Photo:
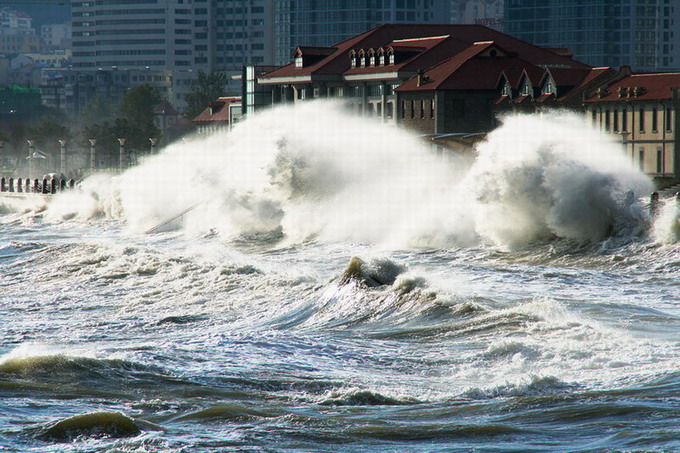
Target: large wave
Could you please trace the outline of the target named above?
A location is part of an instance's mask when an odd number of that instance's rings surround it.
[[[507,248],[555,237],[593,242],[611,234],[637,232],[647,219],[634,199],[651,192],[651,182],[628,162],[619,146],[588,127],[580,116],[566,113],[509,116],[478,148],[478,157],[471,168],[462,158],[441,159],[425,142],[407,132],[376,120],[351,116],[337,103],[322,101],[273,108],[248,118],[230,131],[171,145],[160,154],[118,176],[85,180],[81,193],[65,194],[51,204],[45,216],[50,219],[106,217],[124,219],[131,231],[145,232],[178,217],[188,234],[218,233],[222,238],[265,237],[297,242],[310,239],[378,243],[394,246],[425,246],[440,247],[488,242]]]

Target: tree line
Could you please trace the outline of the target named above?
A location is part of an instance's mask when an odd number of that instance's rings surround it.
[[[99,155],[115,157],[118,152],[118,138],[126,138],[126,145],[128,149],[141,151],[150,149],[150,138],[156,138],[167,144],[195,131],[191,120],[203,111],[211,100],[224,96],[227,80],[224,73],[206,73],[200,70],[197,78],[192,84],[191,91],[186,97],[187,107],[181,120],[161,137],[161,132],[155,123],[155,110],[163,101],[160,91],[151,85],[141,85],[128,89],[119,105],[113,105],[110,100],[99,94],[74,119],[66,118],[63,112],[56,109],[43,106],[27,121],[8,122],[0,124],[0,139],[3,143],[1,157],[23,159],[27,154],[27,140],[33,140],[37,149],[55,155],[59,150],[59,140],[67,140],[70,149],[79,148],[85,150],[90,148],[89,139],[97,139],[97,151]]]

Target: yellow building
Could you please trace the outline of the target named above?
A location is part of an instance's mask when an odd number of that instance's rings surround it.
[[[593,124],[604,132],[617,136],[624,146],[627,154],[636,165],[647,174],[656,178],[680,178],[680,154],[678,114],[680,110],[680,101],[677,94],[680,89],[680,73],[645,73],[643,74],[627,74],[607,86],[597,89],[595,94],[585,100],[586,115]]]

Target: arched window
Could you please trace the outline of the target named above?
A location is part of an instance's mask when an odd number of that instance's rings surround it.
[[[512,89],[510,83],[506,80],[502,88],[502,95],[505,96],[511,97],[512,93]]]
[[[376,65],[376,61],[375,52],[373,49],[369,49],[368,53],[368,57],[369,63],[368,61],[369,66],[373,67]]]
[[[384,66],[385,64],[385,52],[383,48],[379,48],[377,52],[378,58],[378,63],[380,66]]]

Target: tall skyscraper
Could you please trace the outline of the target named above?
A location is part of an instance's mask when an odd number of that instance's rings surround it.
[[[614,66],[628,65],[637,71],[680,70],[680,33],[676,30],[680,23],[680,6],[676,0],[516,0],[506,0],[504,31],[513,36],[546,47],[568,47],[574,54],[575,58],[594,66]]]
[[[73,0],[72,5],[73,51],[73,68],[77,70],[85,69],[136,68],[165,69],[184,68],[203,69],[208,70],[209,66],[203,50],[208,44],[208,4],[206,0],[196,2],[192,4],[184,0],[146,0],[122,3],[115,0]],[[201,33],[203,27],[207,32]]]

